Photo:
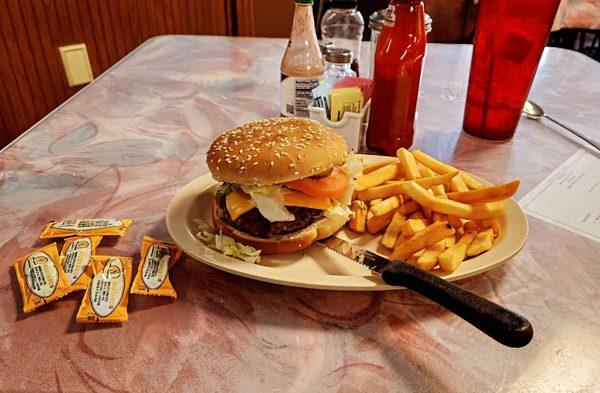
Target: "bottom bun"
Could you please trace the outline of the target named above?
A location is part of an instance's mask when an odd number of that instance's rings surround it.
[[[239,230],[235,228],[223,220],[218,216],[218,208],[216,200],[213,205],[212,216],[216,233],[219,233],[230,236],[240,243],[262,250],[262,255],[287,253],[299,251],[307,248],[316,241],[330,236],[342,228],[347,221],[345,217],[337,215],[330,217],[325,217],[301,230],[292,233],[266,238],[261,238]]]

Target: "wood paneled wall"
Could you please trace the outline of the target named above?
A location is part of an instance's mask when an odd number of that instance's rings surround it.
[[[201,34],[224,35],[234,33],[234,19],[236,3],[231,0],[0,0],[0,148],[23,132],[78,90],[68,86],[58,47],[78,43],[86,43],[94,76],[98,76],[117,61],[150,37],[163,34]]]

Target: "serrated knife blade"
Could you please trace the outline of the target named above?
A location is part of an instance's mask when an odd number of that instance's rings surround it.
[[[533,328],[527,319],[516,313],[486,299],[465,290],[429,272],[423,270],[405,261],[399,260],[391,261],[373,252],[334,236],[316,242],[320,245],[342,255],[352,262],[360,264],[381,275],[384,282],[390,285],[403,286],[437,303],[465,320],[486,334],[502,344],[512,347],[522,347],[528,344],[533,336]]]
[[[318,244],[335,252],[342,255],[356,263],[365,266],[374,272],[381,274],[383,270],[390,262],[389,260],[373,252],[354,245],[347,241],[335,236],[329,236],[331,237],[317,241]]]

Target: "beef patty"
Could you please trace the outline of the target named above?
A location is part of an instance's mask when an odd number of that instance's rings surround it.
[[[257,208],[255,208],[239,216],[236,220],[232,220],[226,206],[225,196],[218,198],[219,207],[218,212],[219,217],[237,229],[261,238],[268,238],[278,235],[282,235],[298,231],[317,221],[323,217],[323,210],[298,207],[287,207],[288,211],[295,216],[295,220],[291,221],[271,222],[261,215]]]

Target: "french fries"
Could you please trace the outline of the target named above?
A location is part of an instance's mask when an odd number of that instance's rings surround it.
[[[477,234],[470,244],[467,251],[467,256],[471,257],[476,256],[491,249],[493,245],[494,236],[492,228],[487,229],[482,231]]]
[[[371,210],[376,217],[386,214],[398,208],[403,205],[403,200],[402,196],[392,196],[372,206]]]
[[[363,174],[358,177],[356,183],[355,187],[355,191],[357,192],[373,187],[377,186],[383,183],[388,180],[394,179],[398,174],[402,173],[402,166],[399,164],[389,164],[373,171],[367,174]]]
[[[483,203],[499,201],[512,197],[516,192],[520,184],[519,180],[514,180],[514,181],[501,185],[485,187],[478,189],[459,192],[453,192],[446,194],[449,199],[464,203]]]
[[[418,150],[414,150],[413,155],[415,159],[425,166],[431,169],[435,172],[441,174],[447,173],[456,170],[456,168],[441,162],[426,154]],[[476,180],[469,174],[461,170],[460,174],[463,179],[464,183],[471,189],[478,189],[483,187],[480,182]]]
[[[356,193],[356,199],[368,201],[381,198],[386,198],[404,193],[404,185],[412,181],[392,181],[392,182],[378,186],[365,189]],[[413,180],[418,184],[427,189],[436,186],[441,186],[443,191],[443,184],[449,183],[451,179],[457,175],[459,171],[454,171],[441,175],[433,175]]]
[[[469,190],[462,177],[460,176],[456,176],[451,179],[450,183],[450,187],[453,192],[468,192]]]
[[[367,217],[367,213],[368,209],[364,201],[356,200],[352,202],[350,208],[352,210],[353,214],[348,223],[348,227],[355,232],[364,233],[365,231]]]
[[[420,206],[414,201],[409,201],[400,207],[399,207],[397,211],[406,216],[411,214],[419,210],[420,210]]]
[[[498,218],[492,218],[488,219],[480,220],[477,222],[479,227],[483,229],[492,228],[493,232],[495,236],[499,236],[501,232],[501,227]]]
[[[477,234],[475,231],[470,231],[465,233],[455,245],[442,252],[438,257],[438,262],[441,269],[447,272],[454,272],[462,262],[463,262],[467,255],[467,251],[470,245],[470,244]]]
[[[401,231],[401,225],[405,222],[406,218],[401,213],[395,212],[390,223],[389,224],[380,242],[382,246],[387,248],[392,249]]]
[[[394,213],[393,211],[387,214],[377,217],[373,216],[373,217],[367,219],[366,227],[367,225],[367,230],[370,234],[374,235],[378,233],[384,229],[391,221]]]
[[[425,219],[425,217],[422,211],[421,212],[420,210],[413,213],[408,217],[411,219]],[[427,221],[426,223],[428,224]]]
[[[458,202],[444,198],[440,198],[433,195],[418,184],[414,183],[407,183],[405,188],[406,194],[416,202],[423,206],[435,211],[442,213],[455,215],[463,218],[472,219],[480,219],[497,217],[502,215],[504,211],[504,203],[501,201],[475,205],[471,205]]]
[[[418,251],[432,245],[437,242],[445,238],[454,234],[455,230],[449,225],[445,223],[435,223],[416,233],[405,242],[395,247],[390,257],[390,260],[405,259],[409,257]]]
[[[409,219],[404,221],[400,227],[400,231],[404,237],[412,236],[415,233],[420,231],[426,228],[427,224],[426,220],[420,219]]]
[[[412,180],[419,178],[420,176],[415,158],[411,152],[404,148],[400,148],[397,152],[397,156],[402,166],[407,179]]]
[[[427,248],[424,253],[420,255],[416,263],[417,266],[426,271],[431,270],[437,265],[437,261],[438,255],[445,250],[446,246],[446,238],[440,241]]]
[[[369,202],[369,206],[373,206],[382,201],[382,199],[380,198],[376,199],[374,199],[370,201]]]
[[[439,269],[446,272],[454,272],[465,259],[479,255],[494,247],[494,239],[501,234],[502,227],[500,218],[504,213],[504,201],[515,194],[519,185],[519,180],[500,185],[484,186],[471,175],[439,161],[419,150],[411,151],[402,148],[397,151],[397,157],[366,165],[357,180],[352,199],[351,209],[354,214],[348,224],[349,228],[359,233],[367,232],[373,235],[382,234],[379,240],[382,247],[391,250],[390,259],[404,259],[425,270],[432,270],[439,265]]]
[[[399,162],[397,158],[389,158],[391,159],[384,160],[369,164],[363,165],[362,172],[362,174],[368,174],[378,169],[391,164],[396,164]]]

